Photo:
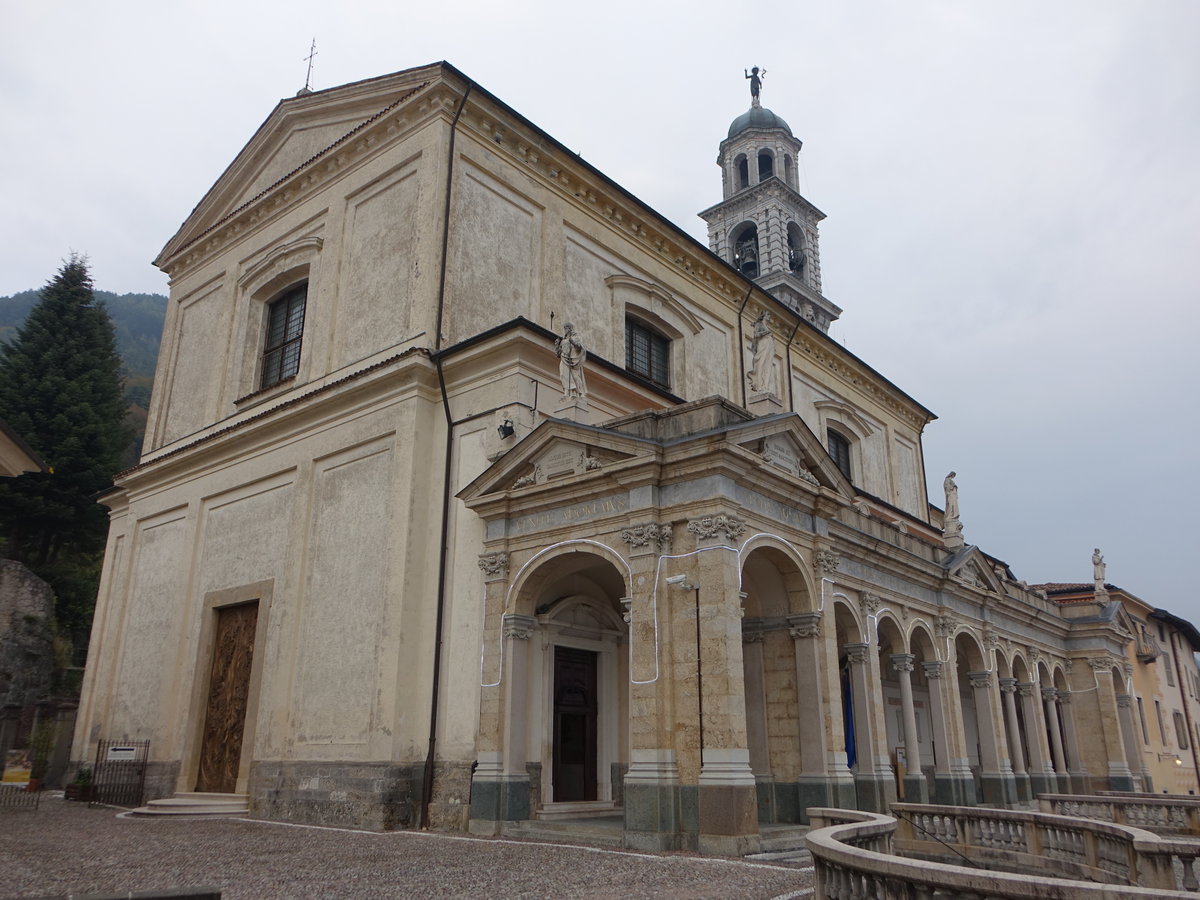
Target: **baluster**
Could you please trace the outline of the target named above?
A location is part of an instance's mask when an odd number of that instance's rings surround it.
[[[1183,877],[1182,881],[1184,889],[1188,891],[1195,892],[1200,888],[1200,882],[1198,882],[1193,868],[1195,857],[1178,854],[1178,858],[1182,864],[1183,872]]]

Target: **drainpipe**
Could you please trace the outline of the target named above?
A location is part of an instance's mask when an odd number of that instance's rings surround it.
[[[789,407],[791,412],[795,413],[794,393],[794,389],[790,357],[790,351],[791,345],[801,325],[802,320],[798,317],[796,325],[788,339],[785,349],[785,357],[786,375],[788,379],[788,387]]]
[[[441,520],[441,544],[438,579],[434,653],[431,692],[431,708],[427,755],[424,766],[419,827],[427,828],[429,824],[429,808],[432,798],[440,690],[440,672],[443,637],[449,542],[449,517],[451,497],[452,458],[454,429],[445,382],[443,360],[436,354],[441,348],[447,268],[448,243],[453,179],[455,142],[458,122],[474,84],[469,82],[451,123],[448,149],[442,242],[434,349],[439,388],[447,427],[445,450]]]

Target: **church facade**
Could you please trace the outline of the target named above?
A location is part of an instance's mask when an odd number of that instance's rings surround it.
[[[1137,656],[1133,621],[1106,589],[1065,605],[965,539],[951,477],[944,511],[926,497],[922,435],[934,414],[825,334],[842,310],[823,294],[817,208],[797,191],[799,140],[756,96],[720,145],[722,200],[705,211],[711,246],[703,247],[453,67],[442,63],[281,101],[155,260],[171,277],[171,296],[142,460],[108,494],[111,528],[75,740],[74,758],[87,761],[100,738],[151,740],[150,796],[192,791],[246,795],[254,816],[381,828],[428,826],[498,834],[508,821],[621,813],[627,846],[751,852],[763,823],[803,822],[809,805],[885,809],[894,798],[1018,806],[1043,791],[1156,788],[1131,705],[1161,671]],[[1195,690],[1194,628],[1160,618],[1181,641],[1175,659]],[[1200,706],[1182,679],[1173,701],[1194,722]]]

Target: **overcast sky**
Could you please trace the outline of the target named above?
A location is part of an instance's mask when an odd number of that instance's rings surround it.
[[[5,0],[0,35],[0,199],[0,295],[42,285],[71,250],[88,254],[98,287],[117,292],[166,291],[166,279],[149,262],[274,106],[303,86],[310,39],[318,40],[312,87],[319,89],[445,59],[700,240],[706,240],[698,212],[721,198],[716,152],[730,121],[749,106],[743,68],[765,66],[763,103],[787,120],[804,143],[800,190],[828,215],[820,240],[825,294],[846,311],[830,334],[939,415],[924,436],[931,501],[942,504],[941,477],[957,469],[965,536],[1030,581],[1090,581],[1092,547],[1104,550],[1110,582],[1200,624],[1197,487],[1200,212],[1200,3],[1195,0],[905,0],[901,2],[475,2],[170,2]]]

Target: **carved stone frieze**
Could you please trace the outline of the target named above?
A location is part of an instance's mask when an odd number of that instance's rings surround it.
[[[621,535],[622,540],[629,545],[631,549],[638,549],[652,546],[662,553],[669,548],[672,538],[672,528],[670,524],[662,524],[650,522],[623,529]]]
[[[990,627],[984,627],[982,635],[982,639],[984,647],[989,650],[996,649],[1001,645],[1001,638],[997,632]]]
[[[538,483],[541,479],[541,467],[535,464],[532,471],[516,479],[511,488],[517,489]]]
[[[864,616],[876,616],[883,599],[875,594],[868,592],[863,592],[860,596],[859,600],[860,608]]]
[[[934,623],[935,631],[938,637],[944,638],[948,638],[953,636],[959,624],[957,617],[947,613],[936,616]]]
[[[688,523],[687,530],[696,536],[698,540],[710,540],[722,537],[729,541],[737,540],[746,530],[746,525],[741,519],[730,515],[720,514],[713,516],[705,516],[692,520]]]
[[[835,552],[824,550],[818,550],[814,556],[814,560],[816,567],[820,573],[826,576],[830,576],[837,572],[840,564],[840,558]]]
[[[480,554],[478,558],[478,564],[485,577],[503,577],[507,575],[509,568],[509,554],[503,550],[489,553]]]
[[[1106,656],[1090,657],[1086,660],[1091,667],[1096,672],[1111,670],[1115,666],[1120,668],[1120,662]]]

